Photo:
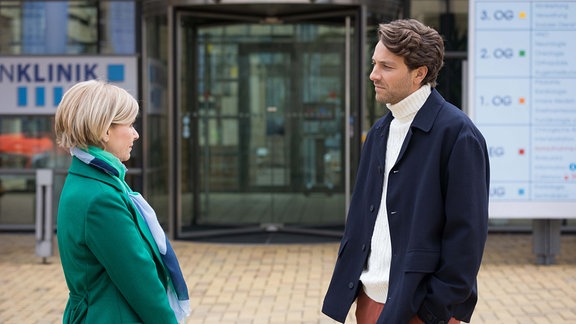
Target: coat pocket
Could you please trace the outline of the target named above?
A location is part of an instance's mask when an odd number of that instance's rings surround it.
[[[84,323],[87,314],[88,306],[85,297],[80,297],[71,295],[67,304],[63,320],[63,323],[71,324]]]
[[[439,263],[440,255],[439,251],[416,250],[418,251],[409,251],[406,255],[404,266],[404,272],[413,272],[430,273],[435,271]]]

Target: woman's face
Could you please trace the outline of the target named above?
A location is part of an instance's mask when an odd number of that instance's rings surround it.
[[[133,124],[112,124],[107,133],[107,141],[105,141],[105,145],[104,149],[110,153],[116,156],[120,161],[124,162],[129,160],[131,151],[133,146],[133,142],[139,138],[138,132],[134,129]]]

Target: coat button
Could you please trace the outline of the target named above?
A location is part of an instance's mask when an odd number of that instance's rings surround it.
[[[365,251],[366,249],[366,244],[363,244],[362,247],[362,251]]]
[[[371,213],[372,212],[373,212],[375,208],[374,205],[370,205],[369,209]]]
[[[354,287],[354,283],[353,282],[349,282],[348,287],[349,289],[353,289]]]

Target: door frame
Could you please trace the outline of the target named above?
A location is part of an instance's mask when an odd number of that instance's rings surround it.
[[[170,160],[171,205],[169,209],[174,218],[170,223],[170,232],[175,234],[174,238],[198,238],[231,234],[237,234],[256,233],[264,231],[279,231],[303,234],[335,236],[342,236],[341,231],[295,227],[269,228],[260,226],[256,227],[242,227],[188,232],[182,231],[182,186],[179,176],[182,171],[181,154],[180,149],[182,142],[180,135],[182,131],[180,111],[180,91],[179,82],[183,72],[175,66],[180,61],[183,50],[181,23],[183,18],[187,17],[210,18],[220,21],[253,23],[263,21],[267,17],[252,16],[244,14],[234,15],[218,12],[219,6],[213,6],[214,10],[209,12],[193,11],[194,7],[176,10],[171,6],[168,11],[169,21],[169,35],[173,35],[168,46],[172,49],[172,55],[169,55],[169,95],[173,98],[169,102],[169,116],[172,132],[168,135],[171,137]],[[361,115],[364,105],[364,95],[365,83],[364,79],[365,63],[364,53],[365,35],[365,9],[359,5],[353,9],[335,10],[288,17],[286,21],[292,23],[309,21],[313,22],[328,18],[342,18],[346,32],[345,41],[345,71],[344,118],[345,122],[344,133],[350,136],[344,136],[344,185],[345,207],[342,217],[344,226],[350,202],[352,175],[352,167],[358,163],[351,158],[359,158],[361,135]],[[357,51],[355,63],[356,74],[352,76],[352,50]],[[352,91],[356,92],[354,99],[357,109],[352,110]],[[353,27],[357,35],[353,43],[351,32]],[[198,199],[196,192],[193,199]],[[352,84],[353,76],[356,82]]]

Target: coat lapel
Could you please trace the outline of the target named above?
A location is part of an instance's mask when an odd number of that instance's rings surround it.
[[[377,158],[380,166],[385,166],[386,150],[389,133],[390,124],[393,119],[392,113],[389,113],[383,117],[378,125],[376,125],[376,131],[374,141],[375,141],[374,145],[376,146],[377,150],[376,158]]]
[[[118,179],[116,179],[112,176],[94,167],[92,167],[84,163],[74,156],[68,172],[78,176],[91,178],[109,185],[113,187],[119,191],[127,205],[130,206],[129,209],[141,234],[149,245],[154,255],[160,264],[163,264],[157,245],[144,219],[137,211],[128,197]]]
[[[444,100],[436,90],[432,88],[432,92],[422,107],[418,111],[416,115],[412,124],[408,130],[406,137],[403,143],[397,159],[395,164],[397,164],[402,158],[406,151],[412,137],[414,128],[420,129],[424,132],[429,132],[431,129]]]

